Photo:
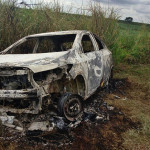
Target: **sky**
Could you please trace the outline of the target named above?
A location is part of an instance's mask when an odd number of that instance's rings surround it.
[[[120,16],[123,21],[126,17],[132,17],[134,22],[140,22],[149,23],[150,25],[150,0],[24,0],[25,2],[30,3],[37,3],[40,1],[42,1],[42,3],[52,4],[54,1],[58,1],[61,4],[63,4],[64,8],[68,9],[72,7],[73,9],[71,10],[75,13],[77,9],[82,7],[83,9],[87,9],[88,7],[89,2],[96,3],[96,4],[100,4],[102,8],[112,8],[112,7],[118,10]],[[21,2],[23,0],[18,0],[18,2]]]

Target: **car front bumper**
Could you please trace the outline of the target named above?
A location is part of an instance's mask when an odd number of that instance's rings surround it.
[[[36,98],[37,96],[37,90],[35,89],[23,89],[21,90],[0,90],[0,100],[11,99],[27,99]]]

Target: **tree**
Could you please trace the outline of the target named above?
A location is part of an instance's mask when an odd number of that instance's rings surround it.
[[[133,18],[131,17],[126,17],[125,21],[129,22],[133,22]]]

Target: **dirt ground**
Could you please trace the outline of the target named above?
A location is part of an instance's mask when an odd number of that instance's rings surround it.
[[[116,79],[117,75],[111,82],[109,88],[102,89],[98,89],[96,93],[87,100],[84,104],[85,109],[82,121],[74,124],[69,128],[57,129],[51,132],[43,132],[39,131],[33,132],[26,132],[25,134],[21,134],[7,128],[3,128],[0,139],[0,150],[44,150],[58,149],[69,150],[78,150],[76,149],[85,150],[95,150],[130,149],[148,149],[149,142],[147,142],[148,136],[143,135],[145,131],[143,131],[143,125],[142,121],[133,113],[141,109],[136,109],[136,106],[132,108],[131,104],[147,105],[150,101],[145,101],[140,103],[141,99],[149,98],[149,90],[145,90],[148,88],[142,87],[139,84],[124,74],[117,78]],[[120,76],[122,70],[116,71]],[[137,102],[135,104],[133,99],[137,99]],[[139,145],[137,146],[136,140],[139,141]],[[149,107],[145,107],[145,109],[149,110]],[[134,132],[138,131],[137,136]],[[147,143],[147,147],[143,147],[146,145]],[[138,91],[138,96],[136,95]],[[133,134],[130,132],[133,131]],[[144,142],[142,141],[144,138]]]
[[[127,79],[113,79],[112,83],[109,89],[98,90],[94,95],[87,100],[84,107],[88,107],[92,108],[99,109],[105,117],[99,120],[95,118],[95,113],[91,112],[86,120],[81,122],[76,128],[72,128],[63,130],[59,130],[51,132],[32,132],[26,133],[26,136],[20,134],[12,130],[5,128],[4,135],[1,139],[1,149],[16,149],[21,150],[26,149],[30,150],[35,149],[73,149],[88,149],[92,150],[99,149],[124,149],[122,144],[123,142],[122,133],[129,129],[138,128],[141,124],[138,122],[134,122],[125,115],[118,109],[108,105],[105,101],[109,97],[115,94],[114,98],[117,98],[117,95],[122,95],[125,91],[125,87],[130,86],[130,83],[128,83]]]

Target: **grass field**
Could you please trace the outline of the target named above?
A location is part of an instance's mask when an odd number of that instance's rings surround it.
[[[150,26],[145,24],[146,25],[139,23],[128,23],[123,21],[119,21],[120,30],[117,42],[114,45],[112,49],[114,50],[114,58],[116,61],[114,62],[119,62],[136,63],[149,63],[150,57]]]
[[[113,99],[112,101],[111,96],[110,94],[107,101],[110,105],[111,104],[119,109],[133,120],[138,121],[142,124],[139,128],[135,129],[131,129],[126,132],[122,134],[124,141],[123,145],[128,149],[134,149],[138,150],[139,149],[146,150],[150,149],[150,98],[150,77],[149,79],[150,71],[150,65],[126,65],[122,64],[118,66],[116,66],[115,71],[114,77],[117,78],[127,78],[127,79],[129,83],[125,90],[125,95],[120,95],[121,98],[117,100]],[[127,98],[127,100],[122,100],[122,96]]]

